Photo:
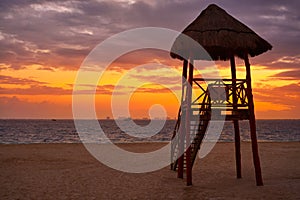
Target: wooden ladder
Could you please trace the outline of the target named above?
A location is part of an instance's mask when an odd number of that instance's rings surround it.
[[[186,168],[186,155],[183,151],[187,149],[187,145],[191,144],[191,165],[193,166],[194,163],[207,129],[211,116],[211,108],[209,103],[208,105],[209,100],[209,96],[206,94],[203,99],[203,102],[199,104],[195,103],[191,105],[191,114],[189,122],[190,130],[190,136],[191,140],[188,144],[185,139],[181,137],[180,131],[184,131],[184,127],[186,113],[186,109],[188,109],[184,103],[180,108],[178,114],[178,118],[173,132],[171,150],[171,169],[175,171],[178,166],[178,160],[179,156],[183,154],[184,168]],[[182,141],[184,143],[184,150],[179,150],[179,145]]]

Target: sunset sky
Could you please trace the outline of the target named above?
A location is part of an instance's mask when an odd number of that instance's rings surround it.
[[[270,43],[274,49],[251,59],[252,72],[256,115],[258,119],[300,119],[300,16],[299,12],[300,0],[291,0],[287,1],[271,0],[264,1],[258,0],[251,1],[247,0],[206,1],[196,0],[137,0],[59,1],[32,1],[0,0],[0,118],[72,118],[72,91],[77,72],[81,64],[94,47],[109,37],[122,31],[142,27],[160,27],[172,29],[180,32],[200,14],[209,4],[214,3],[223,8],[230,14],[245,24]],[[149,63],[155,63],[167,65],[181,73],[181,62],[170,58],[168,52],[146,50],[134,52],[122,56],[110,66],[98,87],[95,100],[98,118],[112,117],[110,109],[112,92],[119,79],[130,70],[136,66]],[[130,102],[130,112],[133,118],[149,117],[148,111],[152,104],[160,104],[164,106],[169,117],[175,118],[179,105],[174,95],[167,89],[161,86],[153,84],[146,84],[134,92]],[[172,74],[164,73],[164,67],[160,69],[146,70],[135,70],[129,77],[133,83],[141,83],[150,79],[155,83],[156,79],[162,80],[174,91],[180,93],[180,80],[178,74]],[[229,77],[229,62],[216,62],[222,76]],[[237,59],[238,72],[239,78],[244,78],[244,69],[243,62]],[[121,102],[124,94],[117,93]],[[87,91],[90,85],[85,85]]]

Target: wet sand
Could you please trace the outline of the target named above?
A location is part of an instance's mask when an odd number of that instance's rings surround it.
[[[16,145],[0,145],[0,199],[128,199],[254,199],[300,199],[300,142],[288,142],[284,143],[259,143],[264,186],[256,187],[250,143],[242,143],[242,179],[235,179],[234,143],[218,143],[209,155],[202,159],[197,159],[193,171],[193,186],[185,186],[185,180],[176,178],[176,172],[172,171],[167,167],[155,172],[139,174],[130,174],[117,171],[102,164],[89,154],[82,144],[38,144]],[[148,143],[144,144],[120,144],[122,148],[137,152],[143,152],[158,148],[164,145],[163,143]]]

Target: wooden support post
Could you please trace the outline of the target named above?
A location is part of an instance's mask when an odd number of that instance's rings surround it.
[[[261,172],[260,161],[259,157],[257,140],[256,131],[256,126],[254,109],[254,105],[252,92],[251,79],[251,72],[250,65],[248,57],[248,54],[245,54],[244,61],[245,61],[246,71],[246,72],[247,94],[249,107],[249,120],[250,126],[251,140],[252,146],[253,160],[255,169],[256,181],[257,186],[262,186],[263,184],[262,176]]]
[[[181,155],[178,159],[178,172],[177,177],[179,178],[183,178],[184,162],[184,150],[185,132],[185,124],[186,112],[186,108],[182,107],[181,108],[181,113],[182,111],[181,118],[181,123],[179,129],[179,151],[179,155]],[[183,64],[182,79],[182,93],[181,102],[181,106],[183,106],[184,102],[186,99],[185,94],[186,96],[186,87],[185,87],[187,80],[187,70],[188,64],[187,60],[184,60]]]
[[[234,125],[235,141],[235,147],[236,165],[236,172],[237,178],[241,178],[241,160],[240,141],[240,135],[239,124],[238,120],[233,120]],[[232,82],[232,89],[233,107],[233,112],[236,112],[238,108],[237,107],[238,100],[236,90],[236,70],[235,59],[233,55],[230,59],[231,68]]]
[[[188,82],[189,84],[187,92],[187,100],[186,98],[187,104],[186,121],[185,126],[186,124],[186,143],[187,147],[186,152],[186,170],[187,182],[187,186],[193,185],[192,184],[192,171],[191,154],[191,150],[190,131],[190,117],[192,113],[191,110],[192,92],[193,79],[193,75],[194,65],[193,67],[194,62],[193,59],[190,59],[189,66],[189,73]]]

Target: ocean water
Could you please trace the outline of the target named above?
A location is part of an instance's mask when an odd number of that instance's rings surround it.
[[[76,130],[73,120],[0,120],[0,144],[17,144],[40,143],[78,143],[82,142]],[[292,141],[300,141],[300,120],[257,120],[257,132],[258,140],[266,142],[269,141],[285,142]],[[100,125],[109,140],[115,143],[146,142],[151,142],[170,141],[176,121],[174,120],[167,120],[162,130],[157,134],[151,137],[145,138],[135,137],[128,135],[117,126],[114,120],[99,120]],[[226,122],[223,128],[219,141],[222,142],[234,142],[233,122]],[[248,121],[240,121],[240,132],[242,141],[250,141],[250,130]],[[147,120],[136,120],[135,122],[141,126],[145,126],[150,122]],[[99,140],[104,143],[106,143],[108,139]]]

